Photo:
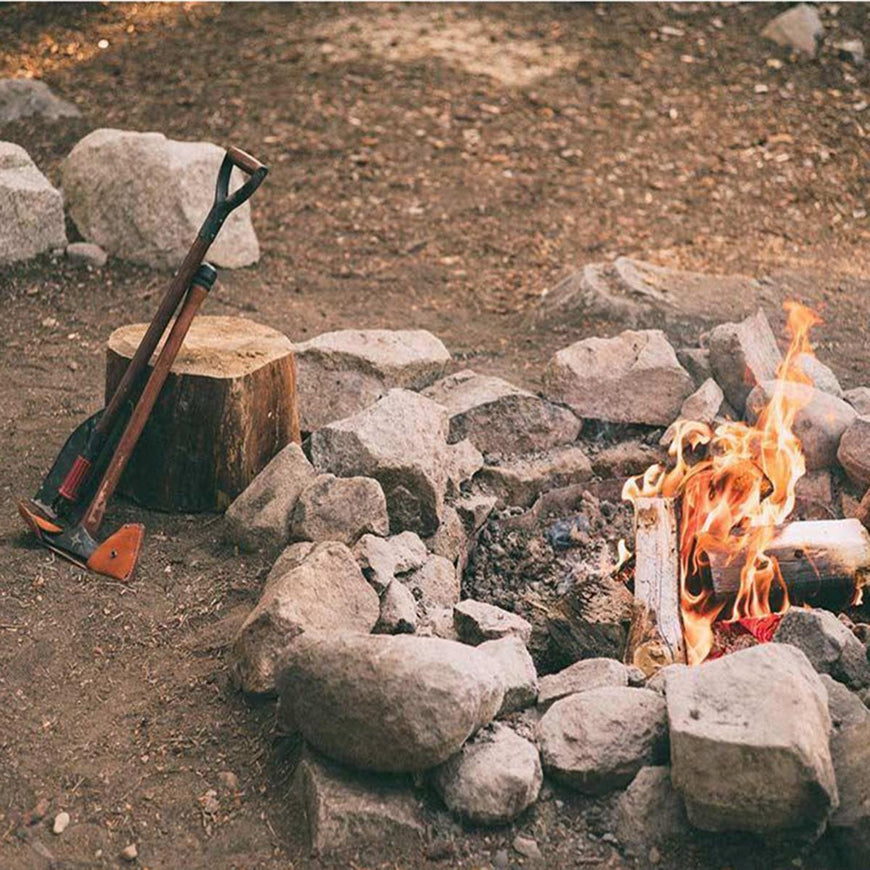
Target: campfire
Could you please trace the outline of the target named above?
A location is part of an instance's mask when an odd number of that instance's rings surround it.
[[[790,344],[780,365],[772,394],[752,424],[723,418],[712,425],[691,420],[677,420],[664,436],[670,441],[668,466],[654,464],[643,474],[626,481],[621,495],[636,506],[635,609],[626,660],[648,673],[669,662],[696,664],[719,654],[734,634],[749,634],[758,641],[770,640],[783,614],[793,606],[826,605],[833,609],[859,604],[870,561],[870,536],[858,520],[789,521],[796,504],[796,485],[808,470],[801,442],[794,430],[796,416],[811,399],[812,380],[805,371],[807,359],[814,359],[809,330],[822,322],[816,313],[797,302],[785,303]],[[624,544],[620,543],[620,564],[625,560]]]

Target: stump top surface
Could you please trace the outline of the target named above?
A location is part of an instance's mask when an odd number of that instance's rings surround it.
[[[294,348],[289,338],[274,329],[244,318],[220,316],[202,316],[194,320],[172,368],[172,373],[226,379],[242,377],[290,354]],[[109,352],[127,360],[132,357],[148,326],[145,322],[121,326],[110,335],[107,345]],[[162,340],[152,362],[162,346]]]

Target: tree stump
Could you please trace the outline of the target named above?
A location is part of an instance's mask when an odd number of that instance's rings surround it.
[[[198,317],[193,323],[122,478],[119,491],[145,507],[168,511],[198,512],[224,510],[281,448],[291,441],[300,442],[294,357],[290,340],[277,331],[240,317]],[[137,347],[148,324],[132,324],[113,331],[107,345],[106,396],[111,396]],[[152,369],[147,369],[140,388]]]

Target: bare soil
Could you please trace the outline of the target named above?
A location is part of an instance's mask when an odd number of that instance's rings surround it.
[[[870,382],[867,357],[868,275],[868,73],[825,51],[818,61],[793,59],[757,35],[775,11],[770,5],[608,5],[366,6],[13,4],[0,7],[0,76],[35,75],[82,108],[82,119],[8,124],[1,138],[20,143],[56,184],[61,161],[78,139],[97,126],[160,131],[172,137],[238,144],[270,164],[273,172],[252,205],[263,254],[257,267],[223,274],[208,313],[250,317],[300,339],[338,327],[425,327],[442,337],[458,361],[534,387],[551,351],[581,336],[616,332],[620,323],[588,319],[541,331],[529,317],[541,292],[584,263],[622,254],[698,271],[773,276],[766,299],[726,300],[747,312],[761,300],[776,323],[780,301],[794,296],[820,309],[828,323],[818,331],[819,353],[849,387]],[[99,273],[48,256],[0,271],[0,437],[5,505],[0,524],[0,868],[117,867],[121,849],[135,842],[143,868],[228,868],[329,866],[307,855],[298,808],[287,794],[292,751],[273,731],[273,709],[246,704],[228,684],[225,643],[257,595],[267,566],[220,547],[216,517],[145,514],[148,538],[135,582],[125,587],[82,573],[38,550],[17,522],[15,497],[33,492],[71,428],[101,404],[105,340],[116,325],[149,319],[169,275],[113,260]],[[345,857],[336,866],[418,867],[440,856],[442,866],[489,867],[497,853],[520,831],[536,836],[550,867],[629,867],[603,828],[601,804],[549,791],[533,812],[506,831],[461,833],[447,825],[427,852]],[[790,867],[799,847],[713,839],[695,854],[661,856],[662,867]],[[830,33],[870,37],[866,5],[822,9]],[[824,840],[799,858],[806,868],[839,866]],[[723,316],[715,310],[679,324],[680,340],[690,339]],[[118,501],[107,526],[144,513]],[[51,820],[64,809],[73,821],[61,837],[50,833]]]

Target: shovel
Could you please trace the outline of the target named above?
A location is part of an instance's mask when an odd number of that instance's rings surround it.
[[[19,512],[41,544],[79,566],[127,582],[135,568],[145,531],[141,524],[127,524],[100,543],[97,536],[107,506],[163,386],[192,321],[216,279],[215,269],[201,262],[229,214],[247,200],[260,185],[269,170],[241,149],[229,148],[218,173],[214,203],[107,406],[83,422],[68,439],[34,498],[19,503]],[[119,422],[126,416],[128,402],[183,297],[184,301],[141,394],[121,434]],[[250,178],[231,195],[229,183],[233,167],[241,168]]]

